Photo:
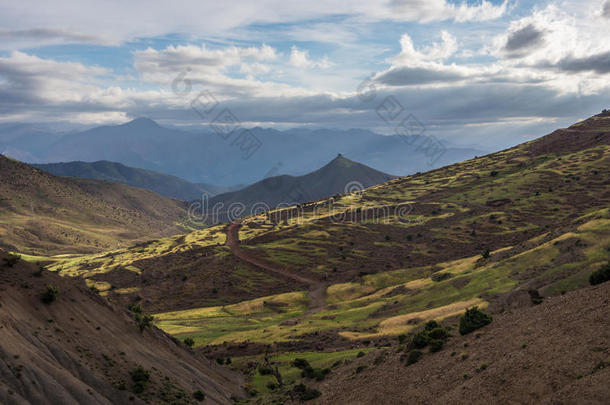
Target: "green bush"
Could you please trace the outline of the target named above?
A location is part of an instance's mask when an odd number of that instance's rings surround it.
[[[530,301],[531,299],[532,304],[537,305],[542,303],[543,301],[543,297],[539,294],[538,290],[532,289],[528,291],[528,292],[530,296]]]
[[[57,300],[59,294],[59,290],[52,285],[50,283],[42,294],[41,299],[44,303],[49,304]]]
[[[430,339],[435,340],[443,340],[443,341],[447,340],[450,336],[449,332],[444,328],[440,327],[437,327],[427,332]]]
[[[200,402],[204,401],[206,396],[204,392],[202,390],[198,390],[193,393],[193,398]]]
[[[488,324],[492,322],[492,317],[478,309],[478,307],[474,307],[466,310],[465,314],[460,318],[460,322],[459,327],[460,334],[464,335],[470,333],[475,330],[479,329]]]
[[[311,400],[317,398],[321,395],[321,392],[314,388],[308,388],[303,384],[299,384],[294,386],[292,390],[292,394],[302,401],[306,401]]]
[[[142,331],[147,327],[151,326],[154,319],[153,315],[148,314],[144,314],[136,313],[134,315],[134,319],[136,323],[139,327],[141,332]]]
[[[142,366],[138,366],[137,368],[133,370],[129,373],[133,382],[132,391],[138,394],[144,392],[145,389],[150,377],[149,371],[145,370]]]
[[[412,348],[420,349],[424,348],[428,345],[429,341],[429,337],[428,336],[427,331],[424,330],[415,334],[412,339],[411,344]]]
[[[446,280],[452,277],[453,276],[451,273],[445,272],[447,273],[433,273],[430,277],[432,281],[438,282]]]
[[[140,303],[136,303],[132,304],[128,307],[130,311],[134,313],[137,313],[141,314],[142,312],[142,307]]]
[[[193,347],[195,343],[195,342],[192,338],[188,337],[184,339],[184,344],[188,346],[189,347]]]
[[[429,341],[430,351],[431,352],[436,352],[440,351],[443,347],[445,342],[445,340],[439,339],[432,339]]]
[[[441,350],[447,339],[451,336],[448,330],[443,327],[436,321],[432,320],[425,324],[424,329],[414,335],[409,345],[409,349],[422,349],[430,345],[430,351],[435,352]]]
[[[410,365],[415,363],[419,361],[423,354],[420,350],[414,349],[409,352],[407,359],[407,365]]]
[[[491,254],[489,249],[486,249],[482,254],[482,258],[485,259],[489,258]]]
[[[591,285],[597,285],[610,280],[610,262],[608,263],[592,273],[589,278],[589,281]]]
[[[295,358],[291,364],[294,367],[303,370],[311,367],[307,360],[300,358]]]

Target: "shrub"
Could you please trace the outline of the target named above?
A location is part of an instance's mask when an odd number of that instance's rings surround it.
[[[262,375],[269,375],[273,374],[273,370],[271,367],[259,366],[258,369],[259,374]]]
[[[311,367],[307,360],[300,358],[295,358],[291,364],[292,366],[302,370],[309,368],[311,368]]]
[[[409,352],[407,359],[407,365],[410,365],[415,363],[419,361],[423,354],[420,350],[414,349]]]
[[[132,392],[137,393],[141,393],[145,391],[146,385],[149,380],[150,376],[149,371],[145,370],[142,366],[138,366],[135,370],[130,371],[130,375],[133,382]]]
[[[411,342],[412,347],[419,349],[423,348],[427,346],[429,342],[429,338],[427,332],[425,331],[421,331],[414,335]]]
[[[134,319],[139,327],[141,332],[142,331],[147,327],[151,326],[154,319],[153,315],[148,314],[144,314],[136,313],[134,315]]]
[[[189,347],[193,347],[195,343],[193,339],[189,337],[188,337],[184,339],[184,344],[188,346]]]
[[[42,294],[41,299],[44,303],[49,304],[57,300],[59,294],[59,290],[52,285],[50,283]]]
[[[492,322],[492,317],[489,315],[481,311],[476,306],[466,310],[465,314],[460,318],[460,322],[459,327],[460,334],[464,335],[470,333],[475,330],[479,329],[488,324]]]
[[[427,332],[430,339],[437,340],[443,340],[443,341],[447,340],[450,336],[449,332],[444,328],[440,327],[437,327]]]
[[[428,331],[441,327],[441,326],[438,322],[434,320],[429,320],[425,325],[424,329],[427,331]]]
[[[365,353],[363,351],[359,351],[361,352],[358,352],[357,357],[359,358],[365,356]]]
[[[445,340],[439,339],[432,339],[429,341],[430,351],[432,352],[436,352],[440,351],[443,347],[445,342]]]
[[[316,389],[307,387],[303,384],[297,384],[292,390],[292,394],[302,401],[306,401],[311,400],[317,398],[321,395],[321,392]]]
[[[591,285],[597,285],[610,280],[610,262],[608,263],[592,273],[589,278],[589,281]]]
[[[537,305],[542,303],[543,301],[543,297],[539,294],[538,290],[532,289],[528,291],[532,304]]]
[[[4,258],[5,265],[11,268],[21,259],[21,257],[17,255],[11,255],[7,258]]]
[[[438,282],[446,280],[452,277],[453,276],[451,273],[445,272],[447,273],[434,273],[429,277],[433,280],[432,281]]]
[[[484,250],[482,254],[482,258],[486,259],[490,257],[491,253],[490,255],[490,251],[491,250],[488,249]]]
[[[136,313],[142,313],[142,307],[140,303],[133,303],[135,304],[131,304],[128,308],[131,312]]]
[[[193,398],[200,402],[204,401],[206,396],[204,392],[202,390],[198,390],[193,393]]]

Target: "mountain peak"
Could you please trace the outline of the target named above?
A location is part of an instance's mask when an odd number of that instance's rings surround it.
[[[340,152],[327,166],[334,167],[348,167],[352,166],[355,162],[350,160],[350,159],[345,158]]]
[[[151,128],[159,128],[160,126],[153,120],[149,118],[144,117],[140,117],[122,125],[127,126],[134,128],[144,129]]]

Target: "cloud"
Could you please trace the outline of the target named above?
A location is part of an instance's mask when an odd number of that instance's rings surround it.
[[[106,38],[101,36],[89,35],[76,32],[72,32],[61,29],[41,28],[32,28],[34,29],[16,30],[0,30],[0,40],[9,40],[13,41],[26,40],[37,40],[35,41],[48,40],[50,41],[55,40],[66,43],[86,43],[109,44],[116,44],[106,36]]]
[[[478,5],[471,5],[464,1],[458,4],[449,2],[445,0],[393,0],[391,3],[391,11],[395,14],[394,19],[428,22],[435,21],[454,20],[458,22],[475,21],[483,21],[496,19],[504,15],[507,9],[508,1],[496,6],[492,2],[485,0],[480,1]]]
[[[403,34],[400,40],[401,50],[398,55],[388,60],[395,65],[402,66],[416,66],[422,62],[427,61],[443,60],[448,58],[454,54],[458,48],[457,39],[444,29],[441,33],[441,41],[428,46],[425,46],[416,51],[412,38],[407,34]]]
[[[609,0],[603,5],[602,12],[602,16],[607,17],[605,18],[610,18],[610,0]]]
[[[21,31],[24,35],[31,30],[42,32],[48,29],[49,37],[41,37],[38,46],[46,42],[52,43],[58,39],[57,32],[69,27],[75,34],[65,33],[60,37],[63,42],[110,43],[116,44],[143,38],[157,37],[178,33],[187,33],[195,38],[216,37],[226,37],[239,28],[245,29],[247,37],[248,26],[255,32],[264,24],[284,24],[307,21],[316,23],[325,18],[354,18],[370,22],[391,21],[415,21],[423,23],[452,20],[460,22],[489,20],[501,17],[507,10],[507,1],[495,6],[491,1],[483,0],[472,6],[468,0],[456,3],[445,0],[373,0],[366,2],[359,0],[321,0],[314,2],[275,0],[262,1],[234,0],[230,7],[218,2],[194,0],[186,0],[179,2],[153,2],[109,0],[102,2],[91,0],[68,0],[52,4],[45,0],[33,0],[26,2],[0,2],[0,26],[11,32]],[[6,49],[15,49],[15,43],[8,42],[0,44]],[[334,41],[327,35],[325,41]],[[144,6],[147,12],[142,12]]]
[[[530,23],[524,27],[510,33],[508,36],[504,49],[509,57],[517,57],[523,55],[527,50],[544,45],[544,31],[536,28],[534,24]]]
[[[299,50],[296,46],[292,46],[290,56],[289,62],[291,66],[302,68],[327,68],[333,65],[325,57],[318,61],[314,61],[310,59],[308,51],[304,50]]]
[[[595,72],[599,74],[606,74],[610,73],[610,51],[600,53],[581,57],[570,56],[562,59],[558,62],[554,64],[547,63],[545,64],[541,64],[542,67],[548,67],[570,72]]]
[[[465,79],[465,76],[455,71],[439,70],[427,69],[423,67],[398,67],[396,68],[392,68],[387,71],[382,73],[375,77],[376,82],[390,86],[400,86],[417,85],[444,82],[453,82]]]

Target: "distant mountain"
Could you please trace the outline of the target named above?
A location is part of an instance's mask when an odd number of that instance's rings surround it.
[[[245,143],[242,129],[226,136],[220,136],[207,126],[197,133],[162,127],[150,119],[140,118],[122,125],[103,126],[84,131],[61,135],[54,133],[46,135],[37,128],[29,126],[0,128],[0,152],[34,163],[48,163],[78,161],[91,162],[105,160],[173,175],[194,183],[226,185],[251,184],[273,175],[285,174],[299,177],[322,166],[338,153],[342,153],[357,161],[387,173],[405,175],[436,168],[484,154],[479,150],[434,144],[431,138],[424,136],[383,136],[367,130],[295,129],[284,131],[257,127],[248,130],[249,141]],[[249,147],[255,144],[259,147]]]
[[[120,163],[105,161],[89,162],[75,161],[77,162],[41,164],[32,165],[57,176],[65,176],[110,181],[150,190],[164,196],[187,201],[198,199],[205,193],[213,195],[234,190],[236,188],[203,184],[194,184],[175,176],[159,173],[154,171],[126,166]]]
[[[106,181],[61,177],[57,177],[34,167],[0,155],[0,247],[25,253],[48,254],[84,252],[93,252],[112,249],[148,238],[173,235],[188,230],[187,203],[161,196],[153,192]]]
[[[249,215],[257,203],[270,208],[274,208],[281,204],[293,204],[316,200],[340,193],[359,190],[391,180],[395,177],[338,155],[335,159],[323,167],[313,172],[303,176],[292,176],[286,175],[271,177],[258,182],[241,190],[218,195],[210,199],[210,209],[215,206],[219,207],[219,212],[225,212],[232,204],[241,203],[245,208],[244,215]],[[222,214],[220,220],[227,220]]]

